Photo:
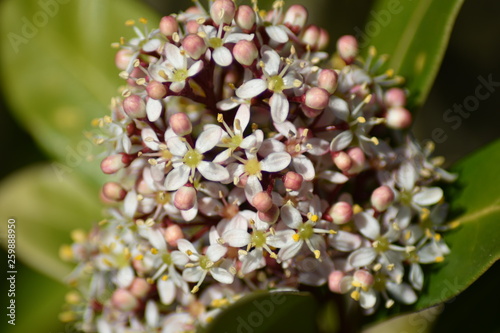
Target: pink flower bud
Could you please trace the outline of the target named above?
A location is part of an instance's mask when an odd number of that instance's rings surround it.
[[[355,37],[351,35],[345,35],[341,37],[340,37],[337,42],[337,50],[340,57],[348,64],[352,63],[352,62],[358,54],[358,43]]]
[[[122,289],[118,289],[113,292],[113,294],[111,300],[114,307],[121,311],[127,312],[135,309],[138,307],[139,303],[136,297],[134,297],[128,290]]]
[[[342,151],[337,151],[339,152],[333,152],[332,155],[332,159],[337,168],[343,172],[346,172],[352,167],[353,163],[350,157],[346,152]]]
[[[238,7],[238,8],[235,15],[235,21],[238,26],[245,31],[251,31],[255,23],[255,13],[253,9],[249,6],[247,5],[242,5]]]
[[[130,293],[134,296],[140,299],[144,298],[148,293],[151,289],[151,285],[143,278],[140,278],[136,277],[132,282],[129,288]]]
[[[200,26],[195,20],[191,20],[186,23],[186,30],[188,34],[195,34],[197,33]]]
[[[106,199],[113,201],[120,201],[124,199],[127,193],[123,187],[119,184],[115,182],[109,182],[105,183],[102,189],[102,193]]]
[[[352,161],[352,166],[348,171],[349,174],[355,174],[359,173],[364,169],[365,163],[366,160],[365,155],[361,148],[357,147],[353,147],[355,148],[350,148],[347,152]]]
[[[364,269],[360,269],[355,272],[353,276],[354,280],[359,282],[364,288],[371,287],[374,283],[374,277],[371,273]]]
[[[128,116],[135,119],[138,118],[142,118],[146,117],[146,105],[144,101],[140,96],[136,95],[130,95],[123,100],[123,107]]]
[[[297,191],[301,188],[303,180],[303,176],[297,173],[292,171],[288,171],[283,177],[283,181],[285,188],[293,191]]]
[[[207,49],[207,45],[205,43],[204,39],[199,36],[196,34],[189,34],[183,39],[182,44],[182,45],[184,49],[191,58],[196,60],[198,59],[203,55],[204,55]]]
[[[177,190],[174,197],[174,205],[177,209],[182,210],[188,210],[194,207],[196,200],[196,191],[193,187],[189,186],[183,186]]]
[[[244,40],[239,40],[235,45],[233,49],[233,53],[234,57],[238,62],[244,66],[248,66],[252,65],[255,60],[258,56],[258,51],[254,43],[250,41]]]
[[[412,117],[410,112],[406,109],[402,107],[391,107],[387,112],[385,117],[387,126],[391,128],[398,129],[403,129],[407,128],[411,125],[412,121]]]
[[[320,28],[320,32],[318,40],[316,45],[318,50],[322,50],[326,48],[328,46],[330,37],[328,31],[322,28]]]
[[[258,217],[263,221],[270,224],[274,223],[278,220],[280,213],[278,206],[273,204],[271,208],[265,212],[258,211]]]
[[[394,199],[394,194],[390,187],[383,185],[374,190],[371,196],[371,203],[374,209],[375,209],[379,212],[382,212],[386,210],[392,203]]]
[[[293,33],[298,34],[303,27],[306,23],[308,18],[308,12],[305,7],[301,5],[297,4],[290,6],[288,10],[286,11],[285,16],[283,22]]]
[[[314,118],[320,115],[323,111],[323,109],[316,109],[308,107],[307,106],[303,104],[301,108],[303,112],[304,115],[309,118]]]
[[[180,112],[174,114],[170,117],[169,122],[170,126],[176,135],[180,136],[184,136],[190,134],[192,130],[192,124],[189,118],[185,113]]]
[[[403,107],[406,103],[406,93],[400,88],[392,88],[388,90],[387,90],[384,95],[384,101],[387,107]]]
[[[301,38],[301,41],[305,44],[314,47],[316,44],[320,35],[320,30],[317,26],[313,25],[311,25],[306,28],[305,29],[303,34]]]
[[[322,110],[328,105],[329,99],[329,94],[325,89],[316,87],[313,87],[307,91],[305,95],[304,102],[305,105],[310,108],[317,110]]]
[[[220,25],[221,23],[226,24],[230,24],[235,16],[236,8],[235,3],[231,0],[216,0],[212,5],[210,9],[210,14],[212,19],[216,25]]]
[[[328,213],[333,220],[333,223],[338,224],[344,224],[350,221],[352,217],[353,213],[352,205],[348,203],[343,201],[338,201],[340,202],[335,203],[330,209]]]
[[[266,212],[270,209],[272,208],[273,204],[271,196],[265,191],[264,191],[257,193],[254,197],[252,201],[252,205],[260,212]]]
[[[117,68],[123,71],[126,70],[130,62],[132,54],[134,53],[129,50],[125,49],[121,49],[116,53],[115,58],[115,63]]]
[[[341,293],[340,283],[345,274],[344,272],[338,270],[334,270],[329,274],[328,281],[328,285],[330,290],[335,293]]]
[[[324,69],[319,73],[318,80],[318,87],[322,88],[329,92],[330,94],[334,93],[337,87],[338,81],[338,76],[337,72],[331,69]]]
[[[171,224],[173,225],[168,226],[165,231],[164,233],[164,237],[166,241],[170,246],[175,247],[177,246],[177,241],[180,239],[184,238],[184,235],[182,230],[179,225],[175,224]]]
[[[102,171],[106,174],[113,174],[117,172],[130,164],[126,155],[122,154],[114,154],[116,155],[111,155],[103,159],[100,165]]]
[[[162,99],[166,96],[167,92],[167,88],[160,82],[156,81],[152,81],[150,82],[149,82],[146,88],[149,97],[154,98],[152,99],[158,100]]]
[[[159,27],[162,34],[168,37],[170,37],[176,32],[178,32],[178,24],[177,19],[171,16],[164,16],[160,21]]]

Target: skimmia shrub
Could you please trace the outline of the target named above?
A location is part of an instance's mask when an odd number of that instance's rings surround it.
[[[432,146],[421,147],[408,131],[413,116],[405,107],[407,94],[403,78],[384,68],[387,57],[370,48],[365,58],[359,56],[357,40],[351,35],[337,39],[335,54],[324,52],[330,39],[325,29],[307,23],[307,10],[299,4],[286,9],[282,1],[276,1],[270,11],[225,0],[215,0],[207,10],[199,4],[180,13],[163,17],[157,28],[150,30],[145,19],[126,22],[135,29],[136,37],[117,43],[116,64],[125,83],[120,96],[112,99],[111,114],[93,122],[98,132],[95,141],[107,148],[100,167],[104,173],[116,176],[102,187],[101,197],[108,205],[105,219],[87,233],[79,233],[66,254],[78,263],[68,280],[75,287],[74,300],[67,305],[67,316],[76,320],[78,328],[84,331],[115,332],[194,332],[205,326],[230,304],[256,290],[301,290],[308,285],[355,300],[367,315],[395,303],[412,304],[417,300],[425,282],[422,266],[445,260],[450,251],[440,234],[453,226],[445,223],[447,205],[437,181],[453,181],[455,177],[439,167],[443,159],[430,158]]]

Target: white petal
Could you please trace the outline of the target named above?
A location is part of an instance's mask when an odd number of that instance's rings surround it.
[[[294,242],[293,238],[292,237],[295,233],[295,231],[291,230],[278,230],[280,231],[276,231],[274,235],[271,235],[266,238],[266,243],[271,246],[277,248],[281,248],[286,246],[292,242]]]
[[[219,260],[225,255],[227,251],[226,247],[219,244],[213,244],[209,246],[207,250],[206,255],[211,261],[215,262]]]
[[[188,210],[181,210],[181,215],[184,220],[184,221],[188,222],[193,220],[198,214],[198,203],[199,202],[195,201],[195,206]]]
[[[185,281],[190,282],[198,282],[202,278],[204,271],[198,266],[196,267],[192,267],[184,269],[182,273],[182,277]]]
[[[386,285],[387,290],[388,290],[393,297],[400,302],[406,304],[412,304],[417,301],[417,296],[413,289],[407,284],[405,283],[397,284],[393,282],[387,282]]]
[[[228,230],[224,233],[222,238],[231,246],[234,247],[241,247],[247,245],[250,241],[250,237],[249,233],[245,230],[241,230],[235,229],[233,230]]]
[[[315,176],[315,169],[312,163],[307,157],[303,156],[300,156],[293,158],[293,166],[296,172],[301,175],[303,176],[304,180],[309,181],[313,180]]]
[[[172,169],[167,175],[165,181],[164,185],[166,190],[169,191],[175,191],[188,182],[190,172],[190,168],[183,164],[180,167]]]
[[[412,263],[410,267],[409,279],[414,288],[418,290],[422,290],[423,284],[423,279],[424,277],[423,272],[421,266],[417,263]]]
[[[422,190],[414,195],[413,197],[413,201],[419,205],[422,206],[429,206],[437,203],[443,196],[443,191],[441,188],[437,187],[433,187],[429,188],[422,188]]]
[[[242,84],[236,91],[236,95],[241,98],[245,99],[249,99],[254,97],[260,94],[267,89],[267,85],[265,81],[261,79],[252,79]]]
[[[174,301],[176,293],[175,292],[175,285],[173,280],[171,279],[164,280],[160,278],[159,279],[157,285],[159,295],[160,299],[161,302],[166,305],[169,305]]]
[[[307,144],[310,144],[312,147],[312,149],[308,149],[307,152],[312,155],[319,156],[323,155],[329,152],[329,145],[328,141],[318,138],[312,138],[307,141]]]
[[[153,129],[147,127],[141,130],[141,134],[142,140],[147,147],[155,151],[158,151],[159,140],[156,134]]]
[[[158,327],[159,323],[159,311],[155,301],[151,300],[147,302],[145,309],[145,314],[146,322],[149,327]]]
[[[346,101],[341,98],[335,96],[331,96],[329,100],[328,108],[333,111],[334,115],[338,118],[342,120],[347,121],[349,117],[350,112],[349,111],[349,107]]]
[[[263,256],[263,252],[262,248],[255,248],[254,250],[250,252],[242,258],[241,262],[242,262],[241,272],[244,274],[247,274],[257,269],[261,268],[265,266],[265,259]]]
[[[351,142],[352,142],[353,136],[352,132],[350,130],[346,130],[337,135],[331,142],[330,146],[330,150],[333,152],[340,151],[348,147]]]
[[[212,277],[220,283],[229,284],[233,283],[234,279],[234,276],[227,270],[223,268],[219,267],[214,267],[210,269],[210,270]]]
[[[203,68],[203,61],[200,60],[191,65],[191,66],[188,70],[188,74],[187,72],[188,77],[192,77],[199,73]]]
[[[260,182],[256,176],[254,175],[250,175],[247,180],[247,184],[245,186],[245,193],[246,197],[249,202],[252,202],[253,198],[257,193],[262,192],[262,186]]]
[[[327,180],[335,184],[342,184],[348,181],[349,179],[348,177],[343,174],[339,172],[328,170],[321,172],[318,176],[319,178]]]
[[[405,190],[410,191],[413,189],[415,183],[417,178],[417,174],[415,169],[413,165],[409,162],[406,162],[402,163],[399,170],[398,171],[397,176],[398,182],[402,185]]]
[[[360,247],[362,242],[360,235],[351,233],[345,231],[339,230],[330,240],[330,244],[336,249],[340,251],[346,252],[350,252]]]
[[[188,263],[189,260],[188,255],[180,251],[172,251],[171,254],[171,258],[173,263],[178,266],[181,267]]]
[[[361,248],[351,253],[348,258],[348,262],[351,266],[355,267],[359,267],[366,266],[372,263],[373,261],[377,256],[377,255],[376,251],[372,248]]]
[[[272,172],[276,172],[280,171],[284,169],[289,165],[291,161],[291,157],[288,153],[284,152],[277,152],[269,155],[263,160],[260,162],[262,171]]]
[[[221,101],[217,102],[216,107],[221,110],[224,111],[230,110],[238,106],[240,104],[233,98],[229,98]]]
[[[302,225],[303,221],[302,216],[298,210],[290,204],[286,204],[282,206],[280,216],[283,221],[288,227],[293,229],[297,229]]]
[[[148,228],[147,234],[149,242],[150,242],[153,247],[161,251],[165,251],[167,249],[165,239],[163,234],[160,230],[156,229]]]
[[[273,122],[280,123],[285,121],[288,115],[289,111],[289,103],[287,97],[283,93],[279,93],[275,92],[271,97],[269,101],[270,108],[271,110],[271,114]]]
[[[278,75],[280,70],[281,58],[279,54],[273,49],[272,49],[268,47],[264,49],[262,59],[264,65],[263,69],[268,76],[271,76]]]
[[[377,299],[375,291],[372,289],[367,290],[369,291],[362,291],[361,290],[359,302],[360,300],[360,306],[364,308],[365,309],[370,309],[374,307],[376,303]]]
[[[121,288],[126,288],[130,286],[133,281],[135,277],[135,275],[134,271],[131,266],[126,266],[118,270],[116,277],[116,284]]]
[[[158,39],[152,39],[145,43],[142,48],[145,52],[152,52],[157,50],[161,45],[161,41]]]
[[[236,43],[241,40],[245,40],[250,41],[253,39],[254,35],[255,34],[236,33],[229,33],[231,34],[227,34],[224,39],[224,43]]]
[[[284,152],[286,148],[285,144],[277,140],[273,139],[267,139],[263,141],[261,146],[259,150],[259,155],[264,156],[266,156],[274,152]]]
[[[280,249],[279,254],[278,252],[278,257],[283,261],[293,258],[300,250],[301,249],[303,244],[304,244],[304,241],[300,240],[298,242],[294,241],[287,246]]]
[[[173,155],[178,156],[185,157],[183,156],[187,153],[188,149],[185,142],[181,140],[181,138],[177,136],[171,138],[166,142],[169,150]]]
[[[221,165],[215,163],[203,161],[201,161],[197,167],[198,171],[207,179],[213,181],[223,181],[229,178],[229,173],[225,167]]]
[[[354,217],[355,224],[359,231],[366,237],[373,240],[380,236],[380,225],[377,219],[365,212],[360,212],[362,213],[355,214]]]
[[[265,28],[265,29],[270,38],[275,41],[279,43],[286,43],[289,39],[287,34],[284,29],[283,29],[279,26],[269,26]]]
[[[250,109],[249,105],[245,104],[241,104],[241,105],[236,113],[235,118],[233,125],[234,128],[236,133],[242,134],[243,132],[246,128],[247,127],[250,120]],[[239,123],[240,130],[237,129],[237,123]]]
[[[233,58],[231,53],[226,47],[222,46],[214,49],[212,56],[213,59],[219,66],[224,67],[229,66],[232,62]]]
[[[296,136],[298,132],[294,124],[289,121],[285,121],[285,122],[278,123],[274,123],[274,127],[279,131],[279,133],[288,138],[290,136]]]
[[[170,90],[176,93],[178,93],[184,89],[186,82],[187,81],[175,81],[177,82],[172,82],[169,88],[170,88]]]
[[[181,54],[180,49],[176,46],[170,43],[166,43],[165,48],[165,52],[167,56],[167,60],[177,69],[181,69],[185,68],[185,57]]]
[[[352,283],[354,279],[353,277],[348,275],[349,276],[344,276],[341,280],[339,284],[339,288],[341,293],[344,294],[348,292],[353,288]]]
[[[212,149],[219,141],[221,137],[223,132],[220,127],[210,127],[204,130],[199,136],[196,141],[195,147],[202,154]]]
[[[198,252],[195,248],[192,243],[185,239],[180,239],[177,241],[177,245],[180,252],[187,254],[187,252],[191,252],[197,254]],[[195,260],[199,257],[193,255],[189,255],[189,259],[194,260]]]
[[[133,217],[136,211],[138,206],[137,193],[133,190],[129,192],[128,192],[124,200],[124,215],[127,217]]]
[[[411,208],[407,206],[401,206],[398,211],[398,212],[396,216],[396,221],[399,226],[402,230],[407,228],[409,225],[411,220],[412,214]]]

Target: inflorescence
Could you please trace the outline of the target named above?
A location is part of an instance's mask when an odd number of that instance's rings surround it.
[[[364,60],[358,54],[357,40],[351,36],[340,37],[333,57],[323,51],[328,43],[328,32],[314,25],[306,25],[308,11],[299,4],[284,10],[282,1],[275,1],[271,11],[260,10],[256,4],[236,6],[232,0],[212,0],[208,12],[199,3],[180,14],[162,17],[158,28],[149,32],[146,20],[128,21],[138,36],[117,43],[116,63],[126,84],[119,97],[112,99],[112,115],[93,121],[99,132],[94,141],[106,147],[106,156],[100,165],[103,172],[117,177],[102,187],[101,197],[109,206],[106,218],[89,232],[75,231],[73,245],[63,248],[62,255],[79,263],[68,280],[77,289],[69,294],[63,320],[76,320],[79,330],[106,332],[138,331],[193,332],[209,323],[220,311],[244,295],[256,290],[299,290],[304,286],[327,286],[331,292],[347,294],[369,314],[379,306],[390,308],[394,303],[413,304],[425,281],[421,265],[443,261],[449,250],[439,233],[453,226],[445,224],[447,210],[442,189],[432,184],[439,180],[452,181],[454,177],[439,167],[443,159],[429,159],[432,147],[421,148],[406,130],[412,123],[411,113],[405,108],[407,92],[399,87],[404,81],[390,70],[382,72],[387,58],[370,49]]]

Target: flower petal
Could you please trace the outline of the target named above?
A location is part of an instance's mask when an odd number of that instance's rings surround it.
[[[185,268],[183,272],[182,273],[182,277],[185,281],[190,282],[198,282],[202,278],[204,271],[198,266],[194,267]]]
[[[346,130],[337,135],[331,142],[330,146],[330,150],[333,152],[340,151],[348,147],[350,143],[351,143],[353,138],[353,134],[350,130]]]
[[[176,168],[173,169],[167,174],[164,185],[167,191],[174,191],[178,189],[187,183],[189,178],[190,172],[191,171],[189,167],[183,164]]]
[[[196,141],[195,148],[202,154],[212,149],[219,141],[223,133],[222,128],[215,126],[206,129],[199,135]]]
[[[398,171],[397,176],[398,181],[406,191],[411,191],[413,188],[417,178],[417,174],[415,169],[413,165],[409,162],[403,162],[400,167]]]
[[[229,178],[229,173],[227,169],[223,166],[212,162],[201,161],[198,165],[197,168],[200,173],[207,179],[213,181],[223,181]]]
[[[223,268],[219,267],[214,267],[210,269],[210,270],[212,277],[217,281],[221,283],[228,284],[232,284],[234,280],[234,276],[227,270]]]
[[[289,103],[287,97],[283,93],[279,93],[275,92],[271,97],[269,101],[270,108],[272,119],[275,123],[279,123],[284,122],[287,118],[289,111]]]
[[[203,68],[203,61],[199,60],[191,65],[191,66],[188,70],[187,76],[190,77],[192,77],[199,73]]]
[[[169,150],[174,156],[178,156],[183,157],[187,153],[188,149],[185,142],[181,140],[181,138],[177,136],[171,138],[166,142]]]
[[[413,289],[407,284],[405,283],[397,284],[390,281],[386,283],[386,287],[387,289],[394,298],[398,301],[405,304],[412,304],[417,301],[417,296]]]
[[[302,225],[303,221],[303,220],[302,216],[298,210],[290,204],[286,204],[282,206],[280,215],[282,220],[288,227],[293,229],[297,229]]]
[[[235,247],[241,247],[247,245],[250,241],[250,237],[249,233],[245,230],[238,229],[234,229],[232,230],[227,230],[222,236],[222,237],[226,243],[227,242],[230,246]]]
[[[226,253],[227,252],[227,248],[226,247],[219,244],[213,244],[209,246],[207,250],[206,255],[212,262],[216,262],[222,258]]]
[[[273,41],[280,43],[286,43],[289,39],[289,38],[285,30],[280,26],[276,26],[272,25],[265,28],[266,32]]]
[[[428,206],[433,205],[440,201],[443,196],[443,191],[441,188],[437,187],[432,187],[430,188],[422,188],[420,192],[416,193],[413,197],[413,201],[416,203],[421,206]]]
[[[355,267],[359,267],[366,266],[372,263],[377,256],[377,255],[376,251],[372,248],[361,248],[351,253],[348,258],[348,262],[351,266]]]
[[[263,255],[263,251],[262,248],[255,248],[254,250],[250,252],[241,259],[242,264],[241,271],[243,274],[247,274],[257,269],[261,268],[265,266],[265,259]]]
[[[365,212],[360,212],[362,213],[355,214],[354,217],[355,224],[359,231],[366,237],[373,240],[380,236],[380,225],[377,219]]]
[[[252,79],[242,84],[235,92],[238,97],[245,99],[249,99],[254,97],[260,94],[266,90],[267,89],[267,85],[265,81],[261,79]]]
[[[162,109],[162,104],[160,100],[152,99],[154,98],[149,98],[146,105],[147,117],[149,121],[153,122],[157,120],[160,117]]]
[[[412,263],[410,267],[409,279],[413,287],[417,290],[422,290],[423,284],[423,277],[424,279],[423,271],[421,267],[418,263]]]
[[[224,67],[229,66],[232,62],[233,58],[231,53],[226,47],[222,46],[214,49],[212,53],[212,58],[219,66]]]
[[[359,303],[360,301],[360,306],[365,309],[370,309],[374,307],[376,303],[377,299],[375,291],[372,289],[367,290],[369,291],[361,291],[360,296]]]
[[[175,292],[175,285],[173,280],[171,279],[164,280],[160,278],[158,281],[157,286],[160,299],[161,302],[166,305],[169,305],[174,301],[176,293]]]
[[[313,180],[315,176],[315,169],[312,163],[307,157],[303,156],[298,156],[294,158],[293,159],[293,166],[296,172],[301,175],[303,176],[304,180],[309,181]]]
[[[159,141],[159,140],[156,134],[153,129],[147,127],[141,130],[142,143],[143,142],[149,148],[155,151],[158,151]]]
[[[180,49],[176,46],[170,43],[166,43],[165,46],[165,53],[167,57],[167,60],[177,69],[183,69],[185,66],[185,57],[181,54]]]
[[[276,172],[280,171],[284,169],[289,165],[291,161],[291,157],[288,153],[284,152],[275,152],[277,153],[272,153],[265,158],[259,163],[261,164],[261,168],[263,171],[272,172]]]

